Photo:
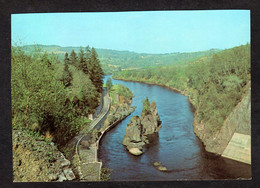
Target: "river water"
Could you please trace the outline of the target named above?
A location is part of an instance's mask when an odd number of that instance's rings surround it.
[[[251,166],[231,160],[213,155],[205,151],[203,145],[193,132],[193,111],[187,97],[163,87],[133,82],[129,82],[117,80],[112,80],[114,84],[122,84],[129,88],[134,94],[132,105],[136,107],[135,111],[129,116],[114,128],[104,135],[101,141],[98,156],[103,161],[103,166],[112,169],[110,180],[140,181],[144,180],[151,181],[179,180],[222,179],[226,179],[247,178],[251,177]],[[150,101],[155,101],[157,105],[159,115],[162,122],[162,128],[160,129],[158,139],[144,149],[144,153],[140,156],[134,156],[128,153],[122,143],[123,138],[125,134],[125,129],[131,118],[135,115],[141,115],[142,107],[142,102],[147,96]],[[169,170],[166,172],[161,172],[154,168],[153,162],[161,162]],[[106,76],[103,82],[106,82],[107,78],[112,76]]]

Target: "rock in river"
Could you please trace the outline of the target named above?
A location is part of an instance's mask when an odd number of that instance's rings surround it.
[[[157,162],[153,163],[154,166],[157,170],[162,171],[167,171],[167,168],[164,166],[163,166],[161,162]]]
[[[129,153],[134,154],[132,155],[137,155],[137,156],[142,154],[143,153],[140,149],[136,148],[131,148],[130,150],[129,148]]]
[[[142,149],[145,144],[151,143],[156,137],[157,139],[156,135],[160,129],[161,127],[161,122],[158,114],[157,109],[155,102],[152,102],[146,109],[142,111],[141,117],[137,116],[133,116],[126,128],[126,133],[123,139],[123,140],[122,144],[127,147],[128,150],[131,154],[136,155],[141,155],[142,153]],[[147,100],[149,103],[148,99]]]

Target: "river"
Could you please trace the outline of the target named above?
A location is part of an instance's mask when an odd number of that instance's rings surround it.
[[[114,128],[104,135],[101,141],[98,156],[103,161],[103,166],[112,169],[111,180],[141,181],[145,180],[150,181],[183,180],[218,179],[251,178],[251,166],[246,164],[241,163],[213,155],[206,152],[200,140],[195,135],[193,131],[193,111],[187,97],[183,95],[163,87],[139,83],[116,80],[112,80],[114,84],[122,84],[129,88],[134,94],[132,105],[136,107],[135,111],[129,116]],[[122,143],[123,138],[125,134],[125,129],[131,118],[135,115],[140,115],[142,110],[142,102],[147,96],[150,101],[155,101],[158,109],[158,113],[162,122],[162,127],[159,132],[159,137],[156,141],[144,148],[144,153],[140,156],[134,156],[128,153]],[[168,172],[160,172],[154,168],[153,163],[158,161],[168,168]],[[106,82],[107,78],[112,76],[106,76],[103,82]]]

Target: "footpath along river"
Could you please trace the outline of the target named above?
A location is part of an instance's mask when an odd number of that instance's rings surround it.
[[[98,155],[103,162],[103,166],[112,169],[111,180],[142,181],[152,181],[179,180],[210,179],[225,179],[248,178],[252,175],[250,165],[248,165],[213,155],[205,151],[203,145],[193,132],[193,111],[187,97],[163,87],[139,83],[116,80],[112,80],[114,84],[123,84],[133,92],[134,96],[132,105],[137,107],[135,111],[102,138]],[[155,101],[157,105],[159,115],[162,122],[162,127],[159,132],[159,136],[157,140],[144,149],[143,155],[139,156],[133,156],[127,152],[122,143],[123,138],[125,134],[125,129],[131,118],[135,115],[140,115],[142,110],[142,102],[147,96],[150,101]],[[168,168],[168,172],[161,172],[154,168],[153,163],[158,161]],[[112,76],[106,76],[103,82],[106,82],[107,78]]]

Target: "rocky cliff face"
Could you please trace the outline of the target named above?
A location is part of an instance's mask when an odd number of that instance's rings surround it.
[[[122,144],[127,147],[128,151],[132,154],[134,155],[138,155],[142,154],[142,149],[145,144],[151,143],[153,139],[157,136],[157,134],[161,127],[161,123],[155,102],[150,103],[150,109],[149,113],[142,112],[141,117],[137,116],[134,116],[130,121],[130,122],[126,128],[126,133],[123,139],[123,140]]]
[[[36,182],[59,181],[74,180],[75,176],[72,170],[70,161],[66,159],[62,153],[51,143],[47,143],[39,137],[35,138],[22,131],[17,130],[13,130],[12,136],[13,142],[13,172],[14,182]]]
[[[196,115],[199,109],[198,107],[196,111],[195,113],[194,124],[193,123],[195,133],[201,140],[205,146],[205,149],[209,152],[215,153],[221,155],[222,155],[224,151],[229,143],[234,133],[238,133],[246,135],[251,135],[251,83],[249,82],[246,87],[246,92],[240,103],[237,105],[224,122],[223,126],[222,127],[219,131],[212,135],[208,129],[207,130],[207,125],[203,123],[199,123]]]
[[[135,110],[135,107],[130,105],[131,103],[132,102],[126,103],[125,100],[123,104],[123,102],[119,104],[113,104],[110,109],[109,114],[108,114],[104,124],[104,127],[109,126],[116,122],[120,122],[119,121],[124,119],[129,115]]]

